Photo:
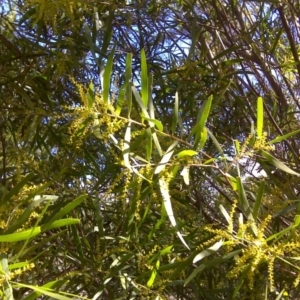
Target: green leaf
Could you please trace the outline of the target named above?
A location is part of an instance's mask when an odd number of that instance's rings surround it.
[[[207,129],[208,128],[204,127],[200,134],[200,142],[198,147],[201,149],[203,149],[204,145],[205,146],[207,139],[208,135],[207,134]]]
[[[199,153],[193,150],[184,150],[180,152],[176,155],[178,157],[176,158],[181,158],[187,156],[194,156],[198,154]]]
[[[237,185],[237,189],[239,197],[239,202],[241,205],[243,211],[247,217],[249,219],[253,218],[251,212],[249,203],[247,198],[246,195],[242,181],[243,180],[239,177],[236,178]]]
[[[145,117],[143,119],[147,120],[148,121],[153,123],[161,133],[163,130],[163,126],[161,122],[159,120]]]
[[[72,211],[86,199],[87,195],[82,195],[78,197],[61,209],[49,220],[46,225],[43,226],[43,230],[47,230],[44,228],[47,228],[48,225],[47,224],[49,224],[49,226],[53,226],[51,224],[55,221],[61,218]]]
[[[68,280],[58,280],[54,281],[51,281],[41,287],[41,288],[54,289],[58,289],[62,287],[64,285],[68,283]],[[32,292],[27,296],[21,299],[24,300],[34,300],[42,295],[42,293],[36,292]],[[52,297],[51,299],[53,299]]]
[[[263,123],[264,115],[263,117],[264,112],[263,105],[263,101],[262,97],[258,97],[257,102],[257,134],[258,138],[262,138],[263,134]]]
[[[234,140],[235,150],[236,148],[236,154],[239,155],[240,155],[240,144],[238,140]]]
[[[97,60],[96,53],[95,48],[96,48],[95,44],[94,44],[91,36],[91,32],[89,27],[87,23],[84,20],[83,27],[86,38],[88,42],[89,47],[91,51],[93,58],[95,62],[98,66],[99,68],[98,58]]]
[[[149,99],[148,90],[149,92],[148,85],[148,74],[146,57],[144,49],[142,49],[141,52],[141,73],[142,91],[142,99],[143,103],[145,106],[146,108],[148,105],[148,97]]]
[[[160,178],[159,181],[159,185],[162,196],[164,201],[164,205],[166,212],[173,227],[177,228],[177,224],[174,215],[172,207],[171,200],[169,193],[169,188],[167,182],[162,178]],[[190,250],[189,246],[188,246],[183,237],[179,231],[176,232],[179,238],[182,242],[186,248]]]
[[[232,222],[231,221],[231,220],[230,216],[226,210],[223,205],[221,205],[219,206],[220,210],[228,223]]]
[[[279,160],[263,150],[261,150],[262,155],[266,158],[268,162],[272,164],[272,165],[285,172],[293,175],[300,176],[300,174],[294,171],[284,164],[283,162],[279,161]]]
[[[20,241],[27,240],[30,238],[34,237],[41,233],[41,229],[40,227],[36,227],[31,229],[30,229],[19,232],[16,232],[12,234],[0,235],[0,242],[8,242],[6,243],[16,242]]]
[[[7,234],[12,233],[19,229],[25,223],[26,223],[30,216],[38,206],[42,204],[45,201],[42,199],[34,201],[33,202],[29,204],[29,205],[25,210],[14,223],[9,226],[5,233]]]
[[[120,89],[120,91],[118,97],[116,111],[115,110],[116,115],[120,115],[120,113],[124,103],[124,99],[127,92],[127,100],[126,107],[128,111],[128,118],[130,117],[131,111],[131,91],[130,82],[132,74],[132,53],[127,53],[126,59],[125,74],[125,79],[124,83]],[[128,92],[129,89],[129,94]]]
[[[158,267],[159,269],[160,261],[158,260],[155,267],[153,267],[153,269],[151,273],[151,275],[148,281],[147,282],[147,287],[150,288],[153,286],[157,273]]]
[[[49,224],[43,225],[41,227],[42,232],[49,230],[66,226],[78,224],[80,223],[80,219],[68,218],[67,219],[63,219],[55,221]]]
[[[231,185],[233,190],[236,191],[237,189],[237,183],[236,179],[232,176],[230,174],[226,173],[225,175],[228,179]]]
[[[224,156],[224,154],[223,150],[221,146],[211,131],[207,128],[206,129],[208,134],[212,140],[214,144],[216,147],[216,148],[221,155],[222,156]]]
[[[151,129],[149,128],[148,127],[146,131],[147,133],[146,151],[146,159],[149,163],[151,161],[152,155],[152,150],[153,146],[152,141],[152,136]]]
[[[34,290],[34,291],[42,294],[53,298],[59,300],[70,300],[74,299],[73,297],[71,298],[65,296],[54,292],[50,289],[45,287],[41,287],[24,284],[15,282],[13,282],[13,286],[17,288],[19,288],[23,287],[28,288]]]
[[[178,110],[179,106],[178,92],[176,92],[175,95],[175,100],[173,113],[172,122],[172,130],[171,128],[172,135],[175,135],[176,127],[178,123],[179,109]]]
[[[124,163],[127,168],[131,170],[130,159],[130,149],[131,131],[131,122],[129,122],[125,132],[124,141],[124,145],[122,150],[123,154]]]
[[[94,87],[93,82],[90,82],[87,94],[88,103],[88,107],[90,110],[93,106],[95,100]]]
[[[196,134],[197,137],[197,133],[199,137],[197,140],[200,140],[200,135],[203,130],[204,127],[210,112],[211,105],[213,100],[213,96],[211,95],[203,105],[199,111],[196,124],[193,128],[191,132],[191,135]],[[195,141],[194,145],[194,149],[196,149],[198,147],[198,143],[199,142]]]
[[[176,141],[173,143],[172,143],[170,147],[169,147],[159,163],[155,170],[154,174],[159,174],[165,168],[167,163],[168,163],[172,156],[174,152],[173,148],[174,149],[177,146],[178,142]]]
[[[263,195],[264,189],[265,184],[264,181],[261,181],[257,192],[256,194],[256,198],[253,210],[253,216],[254,220],[256,220],[258,216],[258,213],[260,208]]]
[[[36,176],[32,173],[31,173],[27,175],[26,176],[26,177],[21,180],[18,184],[11,189],[8,193],[3,196],[0,203],[2,204],[6,201],[8,200],[15,195],[17,195],[19,192],[23,187],[25,185],[32,179]]]
[[[168,246],[164,248],[164,249],[160,251],[160,256],[166,255],[167,254],[173,249],[173,245],[169,246]]]
[[[142,100],[134,85],[132,85],[131,88],[136,100],[140,107],[142,111],[142,119],[144,118],[151,119],[149,114],[148,113],[147,109]],[[153,140],[155,144],[157,150],[160,156],[162,156],[162,151],[157,137],[156,132],[153,132],[152,135]],[[149,124],[151,128],[154,128],[155,124],[154,123],[150,121]]]
[[[300,133],[300,129],[299,129],[295,131],[294,131],[282,136],[278,136],[274,139],[268,142],[267,144],[274,144],[282,141],[285,140],[290,137],[299,133]]]
[[[103,81],[102,90],[103,88],[103,100],[105,104],[108,104],[110,102],[109,100],[110,84],[112,72],[113,65],[113,61],[115,49],[114,47],[108,58],[106,66],[104,70]]]

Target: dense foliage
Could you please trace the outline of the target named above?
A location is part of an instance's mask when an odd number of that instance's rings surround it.
[[[78,0],[1,0],[0,35],[0,272],[1,299],[278,299],[296,299],[300,293],[300,207],[299,203],[300,149],[300,60],[299,2],[290,0],[249,1],[219,0],[118,1]]]

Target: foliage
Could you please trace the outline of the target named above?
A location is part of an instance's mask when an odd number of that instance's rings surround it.
[[[300,222],[299,189],[299,78],[299,4],[286,1],[218,1],[208,0],[162,1],[4,0],[2,7],[0,25],[0,98],[0,176],[0,221],[1,299],[157,299],[296,299],[299,293],[300,270],[299,257],[299,226]]]

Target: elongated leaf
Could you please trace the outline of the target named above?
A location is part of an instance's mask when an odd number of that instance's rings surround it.
[[[151,119],[146,107],[143,102],[140,96],[135,87],[133,84],[131,88],[136,100],[140,107],[143,113],[142,118],[142,120],[145,116],[148,120]],[[162,150],[155,131],[154,133],[153,131],[152,136],[153,140],[157,150],[160,156],[162,156]],[[151,121],[149,121],[149,124],[151,128],[155,128],[155,124]]]
[[[204,145],[205,146],[207,139],[208,135],[207,134],[207,129],[204,125],[204,127],[200,134],[200,138],[199,147],[198,145],[199,149],[203,149]]]
[[[132,53],[127,53],[126,59],[126,63],[125,70],[126,68],[125,75],[125,81],[120,90],[118,97],[116,111],[115,110],[116,115],[120,115],[121,110],[123,106],[125,95],[126,95],[127,100],[126,107],[128,111],[128,118],[130,117],[131,111],[131,91],[130,82],[132,74]],[[129,93],[128,95],[128,91],[129,89]]]
[[[213,100],[213,96],[211,95],[203,105],[199,112],[196,125],[194,127],[191,132],[191,134],[193,134],[197,132],[202,132],[208,117],[210,112],[211,105]]]
[[[174,150],[173,150],[171,151],[170,151],[166,153],[165,154],[162,158],[160,162],[156,168],[154,174],[158,174],[165,168],[167,163],[168,163],[172,156],[174,152]]]
[[[54,289],[58,289],[64,285],[64,284],[68,283],[68,280],[56,280],[58,281],[53,281],[49,282],[41,287],[41,288]],[[42,295],[42,293],[39,293],[34,291],[27,296],[21,299],[24,300],[34,300]]]
[[[263,117],[264,112],[263,107],[263,99],[260,97],[258,97],[257,102],[257,134],[258,138],[262,138],[263,134],[263,121],[264,115]]]
[[[159,185],[162,196],[164,201],[164,205],[166,210],[166,212],[173,227],[177,228],[177,225],[173,212],[171,201],[169,193],[169,189],[168,185],[164,179],[160,177],[159,181]],[[186,248],[190,250],[189,246],[188,246],[183,237],[179,231],[176,232],[179,238],[182,242]]]
[[[142,90],[142,99],[143,103],[145,106],[146,108],[148,105],[148,84],[148,77],[147,64],[146,57],[144,49],[142,49],[141,52],[141,72]]]
[[[143,117],[148,117],[146,118],[151,119],[149,113],[148,115],[147,107],[142,100],[135,86],[133,85],[132,84],[131,88],[136,100],[140,107],[142,111],[143,115]],[[150,123],[151,125],[151,122]],[[152,125],[153,127],[153,124]]]
[[[5,194],[1,200],[0,203],[3,203],[9,199],[13,196],[17,194],[22,188],[25,185],[32,179],[36,176],[32,173],[31,173],[27,175],[26,176],[26,177],[21,180],[18,184],[9,191],[9,193]]]
[[[8,229],[5,232],[5,234],[9,234],[14,232],[22,226],[27,221],[34,210],[45,201],[42,199],[39,200],[36,200],[31,203],[14,223],[10,225]]]
[[[150,288],[153,286],[157,273],[157,270],[159,267],[159,261],[157,261],[158,264],[156,264],[156,265],[153,269],[151,273],[151,275],[148,281],[147,282],[147,287]],[[156,266],[158,265],[158,267]]]
[[[48,224],[50,224],[57,220],[61,218],[70,212],[76,207],[79,205],[86,199],[87,195],[82,195],[78,197],[71,202],[69,203],[53,216],[48,222]],[[44,229],[45,227],[47,225],[44,225]]]
[[[125,132],[124,141],[123,151],[123,155],[124,163],[127,168],[131,170],[130,159],[129,160],[130,153],[130,149],[131,131],[131,122],[129,122]]]
[[[161,132],[163,131],[163,127],[162,123],[158,120],[150,118],[144,117],[144,119],[149,121],[150,122],[154,123],[154,124],[159,131]]]
[[[108,104],[110,102],[109,100],[110,84],[112,71],[113,65],[113,61],[115,49],[115,47],[111,52],[108,58],[106,66],[104,70],[103,79],[103,87],[102,85],[103,93],[103,100],[105,104]]]
[[[19,288],[23,287],[28,288],[44,295],[46,295],[55,299],[60,300],[70,300],[74,299],[72,296],[72,298],[64,296],[64,295],[59,294],[52,291],[48,288],[35,286],[13,282],[14,287]]]
[[[152,153],[152,137],[151,128],[147,128],[146,133],[147,131],[147,135],[146,150],[146,159],[149,163],[151,161]]]
[[[225,208],[221,205],[219,207],[223,215],[228,223],[230,223],[230,217],[228,213]]]
[[[186,185],[189,185],[189,171],[190,167],[189,166],[185,166],[181,172],[180,174],[183,178],[184,181]]]
[[[249,204],[244,188],[242,181],[243,180],[239,177],[236,178],[237,185],[237,189],[239,196],[239,201],[242,207],[243,211],[245,214],[249,219],[253,219]]]
[[[265,181],[261,181],[256,195],[256,198],[253,210],[253,216],[254,220],[256,220],[258,215],[259,210],[260,208],[263,195],[265,183],[263,182]]]
[[[262,155],[273,165],[279,169],[285,172],[293,175],[300,176],[300,174],[294,171],[284,164],[283,162],[279,161],[279,160],[263,150],[261,150]]]
[[[224,154],[223,150],[221,146],[211,131],[207,128],[206,129],[208,134],[212,140],[214,144],[216,147],[216,148],[221,155],[224,156]]]
[[[196,255],[193,260],[193,263],[195,263],[212,254],[213,254],[220,249],[223,244],[223,240],[221,240],[217,242],[212,246]]]
[[[175,94],[175,100],[173,113],[172,122],[172,127],[171,131],[173,135],[175,135],[176,127],[178,123],[179,109],[178,110],[179,106],[179,102],[178,93],[177,91]]]
[[[0,268],[1,266],[1,272],[4,278],[9,276],[9,272],[8,259],[7,254],[3,253],[0,253],[0,259],[1,263]],[[6,280],[0,285],[2,285],[2,289],[5,295],[5,299],[10,300],[14,300],[12,287],[11,286],[8,280]]]
[[[30,238],[34,237],[41,233],[41,228],[39,227],[35,227],[37,228],[34,228],[26,230],[20,232],[16,232],[12,234],[0,235],[0,242],[8,242],[6,243],[16,242],[20,241],[27,240]]]
[[[274,144],[282,141],[285,140],[290,137],[299,133],[300,133],[300,129],[297,130],[292,132],[291,132],[282,136],[278,136],[274,139],[268,142],[268,144]]]
[[[84,21],[83,26],[85,35],[88,42],[89,47],[92,54],[94,60],[97,65],[100,66],[98,62],[98,60],[96,56],[96,50],[95,52],[96,47],[92,39],[91,32],[89,27],[87,23],[85,22]]]
[[[87,94],[88,103],[88,107],[90,110],[93,106],[95,100],[94,87],[93,82],[90,82]]]
[[[177,154],[177,158],[181,158],[187,156],[194,156],[198,154],[199,153],[193,150],[184,150],[182,151]]]
[[[49,224],[41,226],[41,229],[43,232],[49,230],[56,228],[58,228],[71,225],[79,224],[81,220],[72,218],[68,218],[66,219],[57,220]]]

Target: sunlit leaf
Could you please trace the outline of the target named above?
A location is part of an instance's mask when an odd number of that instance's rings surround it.
[[[166,212],[173,227],[177,228],[177,225],[173,212],[170,195],[169,194],[169,189],[168,185],[164,179],[160,177],[159,181],[159,185],[160,189],[164,202],[163,201],[166,211]],[[177,234],[180,239],[187,249],[190,249],[188,245],[186,243],[182,235],[178,230],[177,233]]]
[[[212,246],[196,255],[193,260],[193,263],[195,263],[212,254],[213,254],[220,249],[223,244],[223,241],[221,240],[217,242]]]
[[[262,138],[263,134],[263,118],[264,120],[263,112],[264,114],[263,105],[263,99],[260,97],[258,97],[257,102],[257,134],[258,138]]]
[[[198,152],[197,152],[193,150],[184,150],[182,151],[177,154],[177,158],[181,158],[187,156],[193,156],[197,155]]]

